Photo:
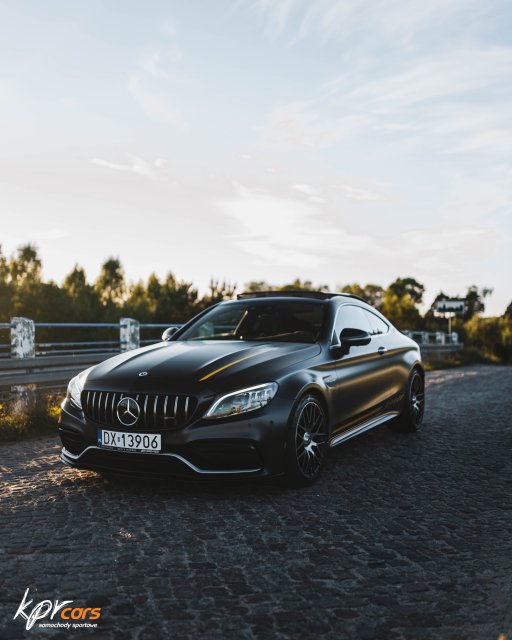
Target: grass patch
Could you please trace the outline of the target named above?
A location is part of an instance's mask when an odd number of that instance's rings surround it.
[[[15,399],[8,399],[0,404],[0,444],[45,435],[56,435],[58,419],[60,412],[61,397],[37,395],[34,404],[29,409],[22,411],[17,409]]]
[[[498,359],[483,355],[478,349],[472,347],[468,347],[445,358],[437,360],[425,360],[424,363],[425,370],[429,371],[442,369],[446,369],[477,364],[500,364]]]

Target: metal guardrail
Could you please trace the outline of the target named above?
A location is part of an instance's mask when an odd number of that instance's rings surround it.
[[[89,323],[61,322],[57,323],[37,322],[24,318],[13,318],[10,323],[0,323],[0,337],[10,331],[10,342],[0,342],[0,388],[13,387],[17,388],[26,385],[62,385],[74,375],[86,368],[119,353],[160,341],[162,329],[182,326],[175,323],[142,323],[130,318],[122,318],[120,323]],[[440,357],[463,348],[455,332],[447,334],[440,332],[403,331],[420,345],[422,352],[427,357]],[[36,336],[50,332],[68,333],[64,339],[54,340],[50,338],[37,340]],[[142,331],[146,337],[141,339]]]
[[[426,345],[462,345],[459,341],[459,337],[457,332],[443,333],[445,332],[438,332],[416,331],[407,330],[402,332],[421,346]]]
[[[402,332],[420,345],[420,349],[424,359],[432,361],[438,361],[454,353],[461,351],[465,347],[463,343],[459,342],[459,337],[457,332],[451,332],[447,333],[441,332],[409,331]]]
[[[3,360],[0,364],[0,386],[15,386],[33,384],[65,382],[81,371],[92,365],[97,364],[112,355],[111,353],[99,353],[97,354],[85,354],[41,356],[31,358]]]
[[[142,323],[130,318],[122,318],[120,323],[89,323],[61,322],[57,323],[37,322],[24,318],[13,318],[10,323],[0,323],[0,338],[10,331],[10,342],[0,342],[0,388],[14,387],[14,390],[25,385],[36,385],[40,388],[62,387],[70,378],[89,366],[96,364],[118,353],[159,342],[162,331],[170,327],[180,327],[178,323]],[[57,333],[60,339],[53,339]],[[141,340],[141,332],[144,336]]]
[[[99,340],[35,341],[35,356],[42,356],[50,355],[57,352],[61,355],[79,353],[112,353],[120,351],[120,339],[115,340]],[[88,332],[94,329],[106,329],[119,331],[119,324],[115,323],[79,323],[63,322],[55,323],[35,322],[34,327],[37,335],[38,330],[43,329],[51,330],[84,329]]]
[[[71,329],[89,333],[93,330],[106,330],[110,333],[117,332],[119,339],[94,339],[47,341],[35,341],[36,356],[50,355],[54,353],[64,354],[87,353],[117,353],[122,350],[121,346],[120,324],[114,323],[51,323],[35,322],[34,326],[35,330],[41,329],[45,330],[66,330]],[[131,319],[124,319],[129,320],[137,326],[139,336],[130,348],[134,348],[154,343],[160,340],[160,334],[165,328],[181,325],[173,323],[144,323],[140,324]],[[140,333],[155,332],[156,330],[160,332],[149,338],[141,338]]]

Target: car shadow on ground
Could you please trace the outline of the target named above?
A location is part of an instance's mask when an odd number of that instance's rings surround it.
[[[97,482],[107,493],[126,492],[134,492],[142,496],[152,495],[167,498],[189,497],[194,496],[212,500],[229,500],[234,498],[273,497],[295,493],[309,494],[327,490],[333,482],[342,490],[344,473],[367,476],[367,466],[372,463],[372,457],[380,451],[389,455],[389,450],[397,446],[402,447],[405,442],[412,442],[420,435],[393,433],[385,425],[363,434],[329,451],[322,474],[315,484],[299,487],[291,486],[284,477],[266,478],[239,478],[217,479],[211,477],[194,479],[148,477],[125,474],[117,474],[109,472],[102,473],[88,472],[88,482]],[[68,469],[67,474],[75,472],[76,470]]]

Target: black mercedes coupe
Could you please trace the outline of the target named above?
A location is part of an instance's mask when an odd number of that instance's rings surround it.
[[[74,467],[110,472],[197,477],[267,477],[284,475],[292,484],[303,485],[317,480],[329,449],[385,422],[394,430],[416,431],[422,423],[424,408],[424,372],[418,345],[395,328],[383,315],[357,296],[335,293],[292,291],[243,293],[235,300],[222,302],[203,311],[179,329],[166,329],[162,342],[115,356],[77,375],[70,381],[58,428],[63,445],[61,461]]]

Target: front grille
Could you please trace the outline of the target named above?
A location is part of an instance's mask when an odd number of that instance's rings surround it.
[[[162,430],[179,428],[191,418],[196,407],[196,399],[190,396],[167,394],[136,394],[102,391],[84,390],[81,397],[83,410],[87,418],[99,424],[118,428],[143,429],[155,429]],[[138,420],[128,427],[119,420],[117,413],[117,406],[121,399],[127,397],[134,399],[140,408],[140,414]]]

